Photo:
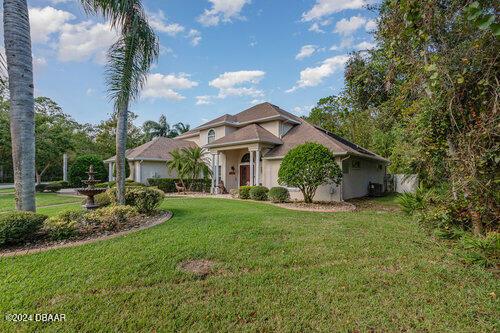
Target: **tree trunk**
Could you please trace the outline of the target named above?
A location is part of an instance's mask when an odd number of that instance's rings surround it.
[[[117,202],[120,206],[125,204],[125,182],[126,174],[125,170],[126,156],[125,157],[126,149],[127,132],[128,118],[128,100],[124,107],[117,113],[116,145],[116,179],[115,177],[117,192]]]
[[[34,93],[30,31],[27,0],[4,0],[4,39],[8,73],[9,77],[10,109],[10,123],[16,204],[16,209],[24,211],[35,211],[36,207],[35,202],[35,137],[34,114]]]

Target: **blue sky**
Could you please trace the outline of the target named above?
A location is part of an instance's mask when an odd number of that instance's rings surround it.
[[[233,114],[262,101],[268,101],[298,115],[306,114],[319,98],[340,92],[343,85],[343,66],[350,51],[374,47],[371,31],[375,28],[375,13],[364,9],[365,0],[143,0],[144,5],[161,42],[161,55],[150,76],[140,99],[131,105],[131,110],[138,114],[137,125],[148,119],[157,119],[164,113],[171,124],[181,121],[194,126],[225,113]],[[116,36],[104,20],[98,17],[88,17],[81,9],[77,0],[29,0],[35,72],[35,94],[53,98],[78,121],[95,123],[107,118],[112,110],[112,104],[108,101],[104,82],[105,52]]]

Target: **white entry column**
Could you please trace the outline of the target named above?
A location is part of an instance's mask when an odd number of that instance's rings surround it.
[[[256,184],[254,185],[260,185],[260,168],[261,170],[260,163],[260,150],[257,150],[256,153],[256,165],[255,182]]]
[[[254,160],[253,156],[254,151],[250,150],[249,152],[250,156],[250,186],[254,186],[255,185],[254,178]]]
[[[113,173],[113,168],[114,164],[113,162],[109,162],[108,167],[108,177],[109,181],[113,181],[114,180]]]
[[[68,162],[68,156],[65,152],[63,155],[63,181],[67,181]]]
[[[219,187],[218,187],[220,182],[219,175],[219,168],[220,170],[219,162],[219,152],[217,152],[215,156],[215,173],[216,177],[215,178],[216,182],[215,193],[218,194],[219,192]]]
[[[215,180],[216,176],[215,161],[215,154],[211,154],[211,160],[212,168],[211,166],[212,174],[212,184],[211,193],[214,194],[215,194],[215,190],[216,184]]]
[[[135,179],[136,177],[135,181],[139,183],[141,183],[141,165],[142,161],[136,161],[135,164]],[[128,163],[126,160],[125,163]]]

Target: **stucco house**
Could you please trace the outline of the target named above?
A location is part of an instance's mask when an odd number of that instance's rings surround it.
[[[278,185],[278,172],[282,159],[290,149],[306,142],[317,142],[329,148],[333,153],[343,173],[341,185],[329,184],[319,187],[313,200],[324,201],[338,201],[367,195],[370,182],[383,184],[387,165],[389,161],[380,156],[325,130],[315,126],[275,105],[268,103],[262,103],[234,115],[226,114],[203,124],[179,136],[173,140],[182,145],[190,142],[206,149],[211,155],[211,165],[213,172],[213,191],[218,191],[214,184],[219,184],[219,180],[223,181],[227,189],[235,189],[242,185],[250,185],[261,184],[269,188]],[[300,190],[293,188],[289,188],[292,199],[303,199]]]
[[[175,171],[170,172],[166,166],[166,162],[171,159],[170,152],[177,149],[181,149],[187,147],[196,147],[196,144],[191,141],[183,140],[174,140],[170,138],[158,137],[140,146],[126,151],[126,158],[129,164],[130,170],[130,174],[129,179],[146,184],[148,178],[177,178]],[[113,174],[116,157],[113,156],[103,162],[108,165],[108,176],[109,180],[114,180]]]

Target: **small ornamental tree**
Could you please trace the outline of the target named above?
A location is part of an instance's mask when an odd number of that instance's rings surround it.
[[[309,142],[298,146],[290,150],[283,159],[278,174],[278,183],[291,187],[296,187],[300,189],[306,203],[311,203],[318,187],[323,184],[328,183],[334,183],[338,185],[341,181],[342,173],[331,151],[321,144]]]

